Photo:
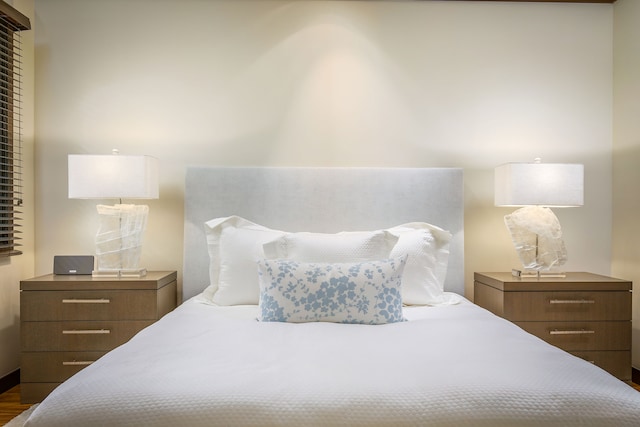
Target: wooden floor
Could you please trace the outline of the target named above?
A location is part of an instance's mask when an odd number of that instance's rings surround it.
[[[15,417],[30,407],[32,404],[20,404],[20,389],[18,385],[4,393],[0,394],[0,426],[3,426]]]
[[[20,386],[18,385],[0,395],[0,426],[3,426],[15,417],[30,407],[30,404],[20,404]],[[640,392],[640,385],[632,384],[633,387]]]

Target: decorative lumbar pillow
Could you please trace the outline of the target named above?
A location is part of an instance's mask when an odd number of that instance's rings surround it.
[[[265,257],[271,259],[290,259],[302,262],[317,262],[338,263],[377,260],[387,258],[398,240],[397,236],[385,230],[378,230],[374,231],[345,231],[333,234],[304,232],[294,233],[288,233],[264,245]]]
[[[447,271],[451,233],[431,224],[419,222],[400,225],[387,230],[398,237],[398,241],[390,253],[390,257],[408,256],[403,276],[402,294],[404,303],[410,305],[435,305],[457,303],[461,299],[452,294],[444,293],[444,283]]]
[[[233,305],[250,304],[257,305],[259,301],[259,289],[256,262],[264,257],[262,246],[266,242],[282,237],[286,232],[270,229],[237,216],[213,219],[205,223],[205,229],[210,260],[210,284],[205,290],[202,295],[206,301],[219,305]]]
[[[284,259],[264,260],[258,261],[258,269],[260,288],[259,321],[296,322],[314,322],[319,321],[345,323],[372,324],[383,324],[403,321],[401,288],[402,274],[406,261],[406,256],[401,258],[351,263],[308,263]]]

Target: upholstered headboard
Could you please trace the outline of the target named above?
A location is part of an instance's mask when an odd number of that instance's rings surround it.
[[[448,168],[261,168],[189,167],[186,172],[185,189],[185,207],[183,299],[187,299],[202,291],[209,283],[209,261],[203,222],[214,218],[237,215],[270,228],[294,232],[299,231],[330,232],[380,229],[414,221],[427,222],[441,227],[453,233],[445,290],[464,294],[463,178],[462,169]]]

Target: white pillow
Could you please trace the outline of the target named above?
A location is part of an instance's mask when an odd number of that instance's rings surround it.
[[[270,229],[237,216],[230,217],[213,219],[205,223],[205,229],[210,260],[210,284],[203,293],[204,300],[219,305],[259,304],[259,289],[256,262],[265,257],[262,247],[265,242],[275,240],[286,232]]]
[[[415,222],[401,225],[388,229],[388,231],[398,237],[398,241],[389,255],[392,258],[407,255],[407,262],[403,276],[402,292],[404,305],[435,305],[454,304],[460,301],[460,297],[443,291],[447,271],[450,241],[452,237],[451,233],[428,223]]]
[[[340,263],[375,260],[408,255],[402,286],[403,302],[407,304],[428,305],[452,304],[461,301],[456,295],[443,292],[448,260],[451,233],[428,223],[408,223],[385,230],[354,232],[343,232],[334,234],[316,233],[288,233],[267,228],[237,216],[213,219],[205,223],[210,262],[210,284],[202,294],[206,301],[220,305],[259,304],[259,290],[256,263],[261,258],[286,258],[304,262],[317,262]]]
[[[375,260],[388,258],[390,253],[398,240],[398,237],[385,230],[370,231],[342,232],[332,234],[303,232],[295,233],[289,233],[275,240],[264,245],[265,257],[269,259],[291,259],[301,262],[315,262],[340,263]]]
[[[406,260],[406,256],[401,258],[351,263],[307,263],[287,259],[263,260],[258,262],[260,288],[259,321],[297,322],[331,322],[367,324],[383,324],[403,321],[401,289],[402,273]]]

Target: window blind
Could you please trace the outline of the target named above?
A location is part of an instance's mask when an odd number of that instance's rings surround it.
[[[0,257],[20,254],[19,248],[20,207],[22,203],[23,186],[22,175],[22,146],[21,142],[22,120],[21,102],[22,90],[22,52],[21,31],[30,29],[29,19],[4,2],[0,2]]]

